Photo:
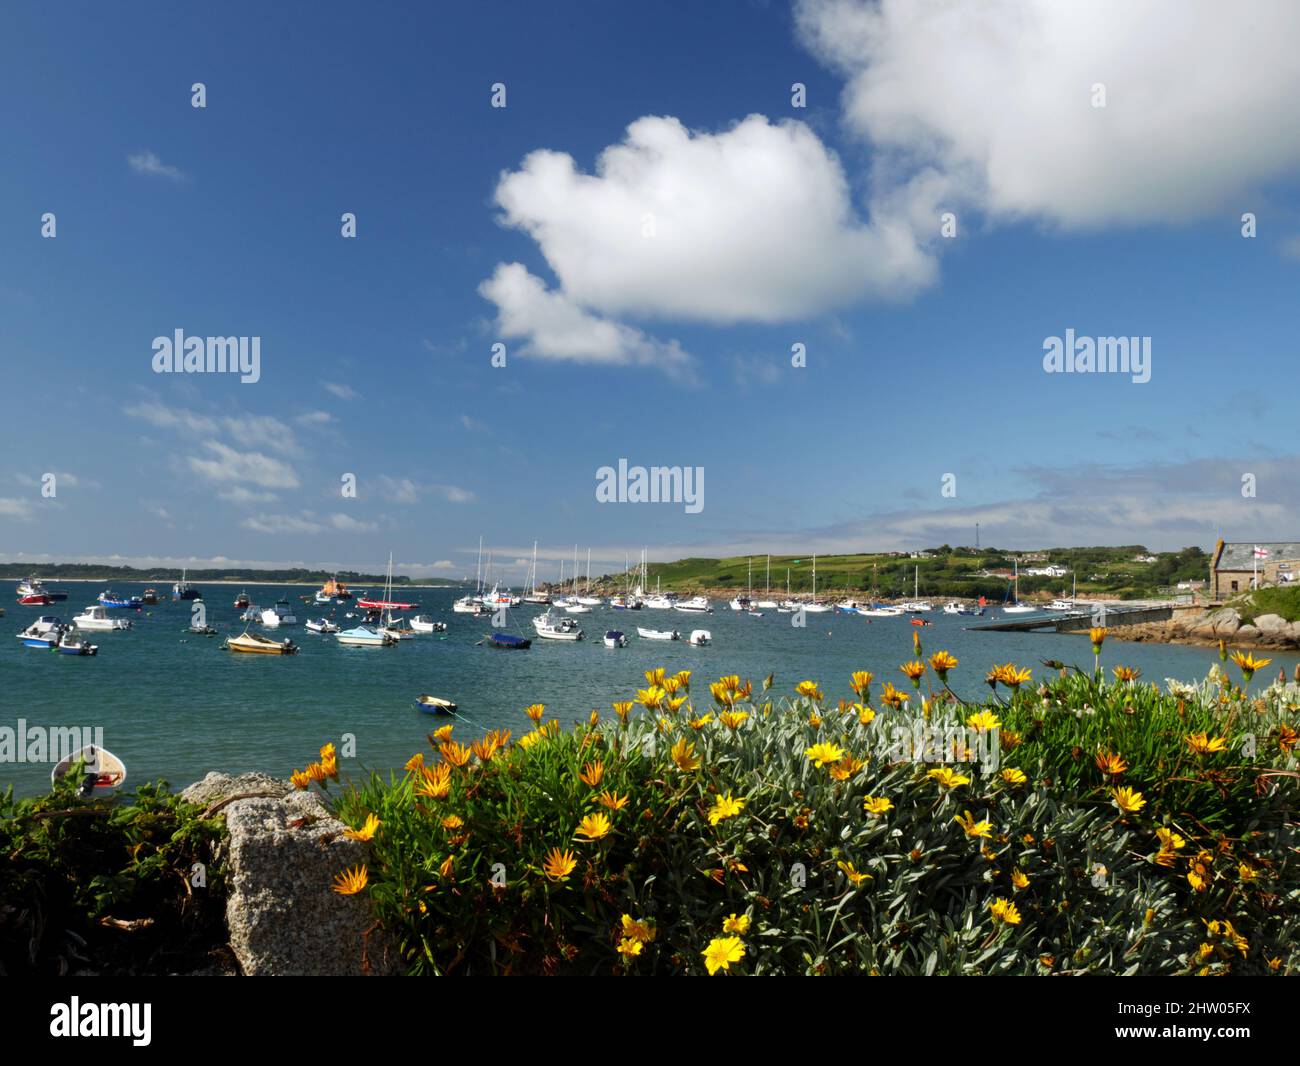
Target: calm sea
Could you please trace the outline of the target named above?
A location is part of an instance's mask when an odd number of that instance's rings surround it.
[[[349,626],[343,606],[323,610],[301,600],[312,591],[302,587],[246,586],[253,602],[265,606],[284,596],[294,605],[300,625],[271,632],[293,637],[303,651],[289,657],[234,654],[220,649],[224,635],[244,630],[233,603],[238,587],[222,585],[205,588],[207,619],[222,635],[207,638],[188,635],[189,604],[164,604],[121,614],[136,623],[130,632],[90,634],[99,656],[75,657],[23,647],[14,636],[39,614],[56,614],[69,622],[103,587],[72,582],[69,601],[44,608],[19,607],[6,597],[6,616],[0,620],[0,726],[102,727],[105,746],[124,760],[133,783],[162,778],[181,788],[213,769],[231,772],[262,770],[282,777],[313,758],[324,741],[356,737],[356,761],[341,760],[343,770],[399,768],[442,720],[412,706],[421,692],[453,699],[466,719],[456,730],[471,739],[484,728],[504,726],[518,734],[530,726],[522,708],[540,701],[567,726],[595,708],[608,716],[610,701],[631,696],[647,668],[691,669],[699,682],[734,672],[758,682],[773,670],[778,694],[805,678],[819,681],[830,699],[849,696],[848,675],[855,669],[870,669],[881,679],[907,684],[897,666],[911,656],[912,627],[906,618],[872,620],[835,614],[808,614],[805,629],[791,626],[792,616],[768,610],[756,618],[733,612],[720,600],[708,617],[671,611],[621,611],[600,607],[578,618],[588,638],[577,644],[539,640],[522,653],[474,646],[490,628],[486,621],[452,613],[456,589],[405,590],[430,614],[450,625],[447,634],[423,635],[390,648],[350,648],[304,629],[300,623],[323,614]],[[1086,635],[983,633],[964,629],[977,620],[935,612],[921,633],[926,653],[946,648],[961,661],[949,679],[959,694],[980,700],[988,691],[981,681],[989,663],[1011,661],[1045,674],[1038,659],[1053,658],[1089,667],[1092,658]],[[1199,680],[1218,658],[1215,649],[1111,642],[1102,663],[1138,666],[1145,680]],[[0,784],[29,795],[47,788],[50,766],[0,762]],[[659,629],[710,629],[714,643],[707,648],[641,640],[636,626]],[[1272,681],[1281,665],[1291,674],[1298,656],[1272,654],[1273,665],[1256,677],[1256,687]],[[540,608],[512,610],[510,630],[535,638],[531,621]],[[607,650],[600,637],[612,627],[629,633],[629,648]],[[140,594],[144,585],[114,585],[116,593]]]

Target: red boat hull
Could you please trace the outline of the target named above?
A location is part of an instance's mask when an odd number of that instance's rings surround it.
[[[20,605],[39,606],[51,605],[54,601],[49,595],[41,594],[22,596],[18,601]]]
[[[358,606],[365,608],[388,609],[411,609],[418,608],[419,603],[403,603],[387,601],[382,601],[366,599],[361,599],[357,601]]]

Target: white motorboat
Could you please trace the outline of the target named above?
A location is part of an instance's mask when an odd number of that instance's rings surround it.
[[[666,631],[656,630],[639,627],[636,629],[640,637],[648,640],[671,641],[680,639],[680,635],[678,631],[674,630]]]
[[[85,631],[115,631],[128,630],[132,628],[132,622],[128,619],[112,616],[107,609],[101,605],[95,604],[86,607],[81,614],[74,617],[73,624],[79,629]]]
[[[476,616],[488,613],[486,609],[477,597],[471,595],[467,595],[456,600],[453,604],[452,608],[454,613],[462,613],[476,615]]]
[[[689,636],[688,643],[693,646],[702,647],[711,644],[711,632],[707,630],[693,630]]]
[[[410,623],[413,630],[420,633],[446,632],[447,626],[446,622],[437,621],[427,614],[421,614],[411,618]]]
[[[643,606],[648,609],[658,609],[663,610],[672,609],[674,602],[673,598],[668,595],[655,594],[647,597],[643,600]]]
[[[356,646],[392,646],[396,644],[396,640],[390,635],[376,630],[368,626],[360,625],[353,628],[336,633],[335,635],[340,644]]]
[[[1061,599],[1054,599],[1045,609],[1049,611],[1069,612],[1080,609],[1078,605],[1073,600]]]
[[[914,600],[903,603],[900,607],[904,613],[924,613],[933,611],[933,605],[925,601]]]
[[[323,634],[334,634],[340,632],[340,627],[336,624],[324,618],[309,620],[306,624],[306,628],[310,631]]]
[[[620,631],[614,630],[605,632],[603,641],[606,648],[622,648],[628,646],[628,640],[625,634]]]
[[[964,615],[972,613],[958,601],[954,600],[947,603],[942,607],[945,614]]]
[[[557,616],[552,609],[548,609],[533,620],[534,627],[539,637],[556,640],[571,641],[577,641],[583,639],[583,631],[574,620]]]
[[[287,599],[281,599],[271,608],[261,612],[260,621],[263,626],[271,628],[297,624],[297,620]]]
[[[563,605],[563,610],[569,614],[574,614],[591,613],[591,607],[584,604],[577,599],[572,599]]]
[[[239,621],[250,622],[257,622],[262,620],[263,609],[256,605],[249,605],[239,617]]]
[[[712,613],[712,608],[707,598],[703,596],[696,596],[683,601],[679,601],[673,604],[673,609],[681,612],[694,613]]]
[[[858,612],[860,615],[868,617],[898,617],[903,615],[905,610],[900,606],[877,605],[870,607],[859,607]]]
[[[76,639],[71,628],[65,628],[62,632],[56,646],[59,653],[78,656],[93,656],[98,654],[98,646],[83,640]]]
[[[738,596],[730,601],[729,605],[731,610],[744,612],[752,609],[752,601],[746,596]]]

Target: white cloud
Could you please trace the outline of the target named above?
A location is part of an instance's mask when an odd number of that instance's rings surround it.
[[[488,427],[483,423],[466,414],[462,414],[460,417],[461,422],[465,429],[472,431],[486,431]]]
[[[298,424],[306,426],[314,426],[330,424],[334,421],[334,416],[327,411],[319,410],[314,410],[297,415],[295,420]]]
[[[275,501],[279,498],[275,493],[255,491],[240,485],[236,485],[218,492],[218,496],[223,499],[239,506],[270,503]]]
[[[349,401],[357,399],[359,395],[356,391],[344,384],[332,382],[322,382],[322,387],[333,395],[342,400]]]
[[[30,502],[17,498],[0,497],[0,518],[22,521],[30,521],[33,517],[33,509]]]
[[[933,230],[939,210],[972,206],[999,220],[1028,218],[1068,227],[1181,222],[1218,211],[1234,215],[1258,205],[1251,192],[1300,165],[1300,125],[1294,121],[1294,101],[1300,94],[1300,65],[1295,62],[1295,41],[1300,38],[1300,6],[1288,0],[1257,0],[1232,16],[1218,0],[1182,0],[1174,17],[1165,5],[1112,0],[1075,4],[1049,0],[953,0],[937,4],[905,0],[798,0],[795,23],[811,50],[848,79],[843,101],[847,125],[872,145],[876,198]],[[1106,107],[1092,106],[1092,86],[1106,86]]]
[[[163,177],[176,181],[183,181],[186,177],[185,173],[175,166],[164,163],[153,151],[145,150],[127,157],[127,161],[132,170],[140,174]]]
[[[214,439],[202,442],[213,458],[187,457],[187,463],[192,471],[211,482],[246,482],[268,489],[297,488],[299,482],[293,467],[286,462],[257,452],[239,451]]]
[[[309,513],[299,516],[280,514],[260,514],[246,518],[240,523],[243,527],[256,532],[274,535],[288,534],[293,535],[313,535],[322,532],[324,527]]]
[[[346,532],[375,532],[378,528],[378,524],[374,522],[366,522],[355,519],[348,515],[341,513],[336,513],[330,516],[329,522],[334,529]]]
[[[435,495],[451,503],[470,503],[476,498],[473,492],[454,485],[431,483],[420,483],[408,477],[396,477],[380,474],[376,479],[379,495],[388,501],[401,504],[416,504],[424,495]]]
[[[293,430],[276,417],[246,413],[230,415],[211,415],[177,407],[139,403],[128,405],[124,408],[125,413],[159,428],[175,430],[197,436],[210,436],[222,432],[241,445],[262,445],[290,455],[300,454],[301,450]]]

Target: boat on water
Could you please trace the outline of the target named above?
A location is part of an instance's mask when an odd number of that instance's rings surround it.
[[[17,639],[26,647],[49,649],[56,646],[65,628],[64,624],[59,617],[52,616],[41,616],[16,635]]]
[[[1080,609],[1079,605],[1073,600],[1057,598],[1053,600],[1045,609],[1049,611],[1058,612],[1068,612]]]
[[[346,630],[341,630],[334,634],[340,644],[355,646],[387,647],[396,645],[396,639],[388,633],[380,631],[366,625],[359,625]]]
[[[111,616],[108,609],[101,605],[95,604],[86,607],[81,614],[74,616],[73,625],[78,629],[85,631],[119,631],[132,629],[133,624],[131,620]]]
[[[693,613],[712,613],[713,609],[708,599],[703,596],[697,596],[673,603],[673,609],[680,612]]]
[[[485,636],[482,642],[492,647],[504,650],[525,650],[531,647],[531,639],[500,632],[494,632]]]
[[[340,627],[336,624],[324,618],[308,620],[305,625],[308,630],[313,632],[325,634],[334,634],[340,632]]]
[[[455,715],[457,709],[457,704],[450,700],[426,694],[422,694],[415,699],[415,706],[426,713],[447,716]]]
[[[78,750],[58,762],[51,771],[51,784],[79,769],[78,793],[84,797],[97,793],[105,794],[121,786],[126,778],[126,768],[121,759],[105,749],[90,745]]]
[[[142,594],[141,598],[144,605],[157,605],[159,601],[157,590],[153,588],[146,588]]]
[[[1016,560],[1013,580],[1014,584],[1008,586],[1008,599],[1002,607],[1003,613],[1031,613],[1039,609],[1032,605],[1023,604],[1019,601],[1018,588],[1018,560]]]
[[[20,602],[27,596],[42,597],[46,603],[67,601],[69,594],[65,591],[48,589],[40,578],[30,577],[18,584],[17,591]]]
[[[446,632],[448,628],[446,622],[436,621],[428,614],[421,614],[410,619],[410,625],[415,632],[423,633]]]
[[[208,624],[195,621],[185,631],[193,635],[212,636],[217,635],[217,629]]]
[[[143,606],[143,602],[139,596],[118,596],[110,590],[106,590],[97,597],[98,603],[108,608],[121,609],[138,609]]]
[[[50,605],[54,602],[51,596],[45,593],[30,593],[20,596],[18,600],[19,604],[25,606],[46,606]]]
[[[202,600],[201,590],[187,582],[187,570],[183,568],[182,579],[174,584],[172,592],[172,601]]]
[[[396,640],[410,640],[415,638],[415,631],[405,617],[393,618],[390,614],[380,628],[381,632],[388,634]]]
[[[572,599],[563,605],[563,609],[566,613],[573,614],[591,613],[591,607]]]
[[[869,607],[859,607],[857,614],[867,617],[898,617],[904,614],[902,606],[892,606],[880,604],[875,604]]]
[[[279,599],[274,606],[261,612],[260,619],[262,625],[271,628],[298,624],[290,603],[287,599]]]
[[[353,598],[353,594],[343,582],[331,578],[324,583],[321,589],[314,594],[314,600],[315,604],[345,603]]]
[[[289,637],[281,641],[277,641],[263,635],[246,631],[238,636],[228,637],[223,646],[227,650],[244,653],[285,655],[297,653],[300,649]]]
[[[553,609],[549,609],[533,619],[533,626],[538,636],[547,639],[567,641],[578,641],[583,639],[583,632],[580,626],[572,619],[556,616]]]
[[[97,645],[91,644],[87,641],[77,639],[73,634],[72,627],[65,627],[61,633],[56,648],[59,653],[68,655],[81,656],[96,656],[99,649]]]
[[[914,618],[910,620],[912,625],[921,627],[930,626],[933,624],[930,620],[921,618]]]
[[[942,609],[944,614],[964,615],[972,613],[958,601],[954,600],[945,603]]]
[[[657,630],[638,627],[637,629],[638,635],[645,639],[651,640],[672,641],[681,639],[678,630]]]
[[[605,633],[603,639],[604,646],[608,648],[622,648],[628,646],[628,639],[625,634],[620,631],[614,630],[610,630]]]
[[[730,601],[729,605],[731,610],[744,612],[752,609],[753,605],[748,596],[738,596]]]
[[[689,645],[700,647],[709,645],[712,641],[711,632],[707,630],[700,629],[691,631],[688,641]]]
[[[233,608],[241,610],[250,607],[250,599],[246,591],[241,590],[233,602]]]
[[[400,610],[417,609],[420,603],[388,600],[377,600],[369,598],[361,598],[356,601],[358,606],[369,609],[388,610]]]
[[[489,612],[475,595],[467,595],[454,601],[452,609],[454,613],[465,613],[477,616],[485,615]]]

